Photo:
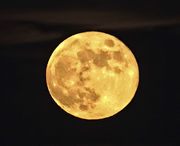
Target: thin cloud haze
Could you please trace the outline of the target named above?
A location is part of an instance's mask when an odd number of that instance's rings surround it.
[[[67,31],[79,29],[83,31],[84,30],[124,30],[139,29],[150,28],[154,27],[161,26],[175,25],[180,24],[180,21],[177,16],[165,17],[156,16],[155,14],[148,14],[136,13],[128,11],[94,11],[82,10],[76,11],[54,10],[48,11],[44,10],[38,11],[28,11],[23,10],[19,11],[14,11],[16,12],[10,11],[11,12],[3,11],[0,13],[1,29],[0,38],[1,36],[0,42],[1,44],[10,43],[8,44],[21,43],[29,43],[49,40],[56,39],[60,37]]]

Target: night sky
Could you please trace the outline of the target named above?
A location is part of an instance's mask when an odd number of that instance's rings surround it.
[[[71,1],[44,1],[40,0],[22,1],[9,1],[1,2],[0,9],[0,57],[1,63],[0,75],[1,79],[0,86],[1,96],[0,109],[0,145],[19,145],[19,143],[26,145],[50,145],[54,146],[58,145],[89,146],[155,146],[171,146],[178,145],[180,134],[180,129],[179,125],[180,121],[179,87],[178,80],[180,31],[180,11],[178,3],[174,1],[159,1],[155,0],[147,1],[105,1],[101,0]],[[139,65],[140,77],[139,85],[135,96],[132,101],[124,110],[112,117],[106,119],[91,121],[79,119],[72,116],[63,111],[53,100],[50,95],[46,85],[46,66],[50,56],[54,50],[63,40],[72,35],[83,31],[102,31],[114,35],[125,43],[131,50],[135,56]]]

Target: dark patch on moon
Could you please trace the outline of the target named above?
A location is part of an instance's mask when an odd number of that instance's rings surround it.
[[[100,97],[100,95],[96,93],[94,89],[89,88],[85,87],[85,90],[88,92],[87,97],[88,98],[92,101],[94,102],[98,100]]]
[[[110,39],[106,39],[104,42],[105,45],[109,47],[113,47],[114,45],[114,41]]]
[[[75,44],[79,43],[79,39],[74,39],[76,40],[72,41],[71,46],[75,45]]]
[[[113,54],[113,59],[118,60],[116,61],[123,62],[124,61],[124,57],[121,51],[114,51]]]
[[[129,66],[128,60],[124,57],[124,54],[120,51],[117,51],[113,52],[113,59],[114,59],[119,62],[124,63],[125,63],[125,67],[128,68]]]
[[[79,75],[79,83],[83,85],[84,85],[84,82],[90,80],[90,77],[85,77],[87,78],[83,77],[83,73],[85,72],[80,72]]]
[[[107,68],[108,65],[108,61],[107,63],[108,59],[110,59],[111,58],[109,54],[107,53],[109,52],[101,51],[100,53],[95,55],[95,57],[93,61],[94,64],[99,67],[103,67],[106,66]]]
[[[57,88],[59,87],[54,87],[54,90],[53,88],[52,93],[57,100],[62,104],[65,106],[70,107],[76,103],[82,103],[83,99],[76,98],[76,96],[75,96],[77,92],[75,91],[77,90],[73,91],[69,91],[68,89],[69,95],[70,96],[65,95],[62,90],[63,89]]]
[[[62,62],[60,61],[55,65],[55,69],[56,77],[60,77],[61,78],[67,75],[68,71],[68,64],[66,62]]]
[[[69,98],[68,99],[66,95],[64,95],[64,94],[62,90],[63,89],[57,88],[59,87],[54,87],[52,91],[52,95],[53,94],[55,99],[56,99],[62,104],[69,107],[70,106],[73,104]]]
[[[84,81],[82,80],[85,80],[81,77],[79,77],[79,81],[77,81],[76,85],[79,86],[84,86]]]
[[[84,111],[88,110],[88,106],[86,105],[81,104],[79,107],[80,110]]]
[[[76,68],[72,68],[72,64],[73,60],[66,57],[67,56],[62,56],[64,57],[61,57],[58,61],[55,66],[55,76],[58,81],[58,83],[59,83],[64,87],[66,87],[64,83],[64,80],[68,80],[70,77],[71,76],[75,75],[76,71]]]
[[[79,91],[78,90],[78,94],[81,99],[83,99],[87,94],[87,93]]]
[[[88,80],[90,80],[90,78],[88,77],[83,77],[83,73],[84,73],[89,70],[90,70],[90,65],[86,64],[88,66],[83,66],[78,74],[79,74],[79,80],[77,84],[81,86],[85,84],[83,83]]]
[[[88,65],[89,66],[84,66],[81,68],[81,72],[87,71],[90,70],[90,66]]]
[[[84,111],[84,110],[88,110],[88,108],[95,108],[95,104],[94,104],[100,97],[101,96],[94,91],[96,90],[86,87],[82,87],[86,90],[84,91],[78,91],[78,94],[80,98],[81,100],[82,98],[81,103],[83,103],[83,101],[87,100],[90,102],[86,105],[82,104],[79,108]]]
[[[94,58],[95,53],[91,50],[87,49],[83,49],[85,50],[82,50],[78,52],[77,53],[78,58],[82,64],[83,63],[84,63]]]
[[[75,39],[70,43],[66,45],[68,46],[64,47],[63,46],[62,52],[65,52],[67,50],[73,49],[73,46],[78,44],[79,43],[80,43],[79,39]]]
[[[55,71],[56,77],[60,78],[64,78],[68,76],[68,77],[71,76],[74,72],[75,74],[76,69],[74,67],[72,70],[71,66],[72,60],[67,59],[66,56],[62,56],[64,57],[61,57],[58,61],[55,66]]]
[[[71,107],[75,102],[74,98],[71,96],[66,96],[64,95],[63,97],[63,94],[58,97],[58,101],[60,101],[60,103],[68,107]],[[76,102],[77,102],[77,101],[76,100]]]
[[[114,67],[114,72],[118,74],[121,73],[122,70],[117,67]]]
[[[125,65],[125,67],[128,68],[129,66],[129,64],[126,60]]]
[[[90,46],[90,44],[91,43],[87,42],[86,41],[85,46]]]

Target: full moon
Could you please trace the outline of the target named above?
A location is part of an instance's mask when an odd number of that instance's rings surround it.
[[[70,114],[74,116],[82,119],[93,120],[102,119],[110,117],[116,114],[126,107],[130,102],[133,98],[137,89],[139,81],[139,71],[137,62],[133,54],[127,46],[121,41],[117,38],[109,34],[102,32],[91,31],[87,32],[84,32],[73,35],[66,39],[61,43],[57,47],[52,54],[48,62],[46,70],[46,78],[47,86],[51,96],[58,105],[65,111]]]

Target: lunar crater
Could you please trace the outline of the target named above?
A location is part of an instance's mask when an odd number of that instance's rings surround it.
[[[114,45],[114,41],[110,39],[106,39],[104,42],[104,44],[108,46],[109,47],[113,47]]]

